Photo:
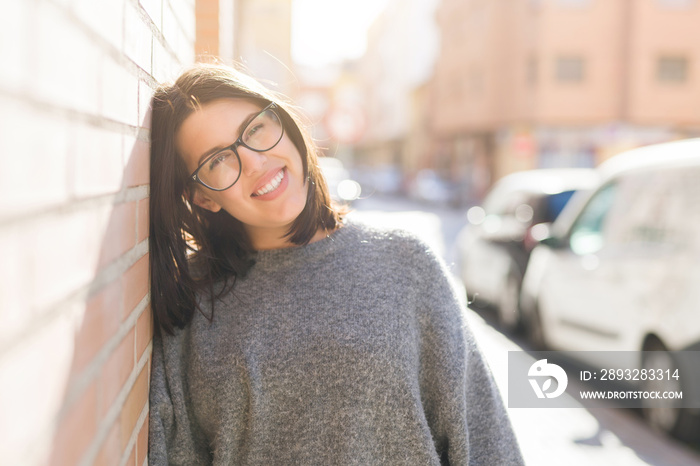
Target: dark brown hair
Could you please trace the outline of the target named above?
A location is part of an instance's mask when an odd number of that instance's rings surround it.
[[[151,300],[156,329],[172,334],[174,327],[182,328],[190,322],[197,307],[196,294],[208,288],[211,294],[213,311],[214,283],[224,281],[217,297],[234,287],[236,277],[243,277],[254,263],[254,250],[242,223],[222,209],[214,213],[193,204],[190,199],[189,178],[185,163],[176,149],[175,137],[183,121],[199,107],[222,98],[246,99],[264,106],[272,101],[276,104],[286,133],[301,155],[307,189],[307,205],[293,223],[287,235],[292,244],[303,245],[310,241],[319,228],[333,230],[339,225],[341,212],[332,203],[317,162],[317,148],[301,123],[300,116],[278,95],[272,92],[250,77],[232,68],[220,65],[198,64],[185,71],[174,83],[161,86],[155,91],[152,101],[150,168],[150,228],[149,247],[151,290]]]

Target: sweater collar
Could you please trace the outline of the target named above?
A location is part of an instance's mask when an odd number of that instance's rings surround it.
[[[324,256],[348,244],[356,244],[362,241],[361,229],[358,224],[345,219],[343,225],[327,236],[317,241],[306,245],[296,246],[286,248],[256,251],[254,258],[256,263],[254,268],[259,270],[273,270],[302,261],[303,262]]]

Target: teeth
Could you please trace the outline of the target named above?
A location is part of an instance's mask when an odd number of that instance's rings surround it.
[[[272,191],[277,188],[280,184],[284,176],[284,171],[280,169],[280,172],[267,184],[262,188],[255,193],[256,196],[260,196]]]

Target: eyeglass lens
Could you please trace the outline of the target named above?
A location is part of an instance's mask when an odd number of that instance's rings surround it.
[[[198,173],[199,179],[210,188],[217,189],[225,189],[233,185],[239,179],[241,168],[240,159],[230,147],[215,154],[204,162]],[[283,130],[281,122],[275,112],[270,109],[266,109],[254,118],[246,127],[242,133],[240,139],[242,145],[254,151],[261,152],[272,149],[281,139]]]

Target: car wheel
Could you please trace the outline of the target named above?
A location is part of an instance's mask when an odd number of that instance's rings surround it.
[[[668,400],[642,399],[642,412],[649,425],[656,430],[664,432],[683,440],[690,441],[699,439],[698,429],[700,422],[700,418],[687,409],[674,405]],[[661,342],[656,341],[649,344],[644,348],[645,352],[642,362],[642,368],[648,372],[661,370],[665,375],[667,370],[671,375],[677,370],[678,366],[671,352],[669,352]],[[682,379],[669,378],[668,381],[665,377],[660,380],[642,380],[642,391],[679,392],[683,391]]]
[[[499,325],[502,330],[507,333],[513,333],[519,330],[521,322],[520,309],[520,297],[521,281],[513,274],[509,274],[504,285],[500,300],[497,305],[497,312]]]

